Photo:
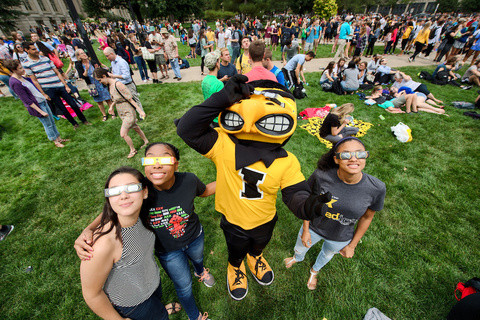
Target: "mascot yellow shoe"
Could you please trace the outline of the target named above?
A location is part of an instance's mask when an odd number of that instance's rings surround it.
[[[274,279],[274,275],[273,271],[266,260],[264,259],[263,254],[257,256],[253,256],[247,253],[247,263],[252,274],[258,283],[264,286],[270,285]]]
[[[245,265],[243,261],[239,268],[237,268],[228,263],[227,274],[227,288],[230,295],[234,300],[242,300],[247,295],[248,291],[248,287]]]

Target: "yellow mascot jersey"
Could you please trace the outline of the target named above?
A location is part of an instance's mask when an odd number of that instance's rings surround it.
[[[277,158],[268,169],[261,160],[239,170],[235,170],[235,144],[226,133],[217,128],[218,138],[213,147],[204,156],[210,159],[215,163],[217,170],[217,181],[215,203],[216,210],[224,214],[228,222],[239,226],[245,230],[249,230],[264,224],[272,220],[276,212],[276,200],[278,190],[297,184],[305,180],[298,161],[294,155],[287,151],[288,157]]]

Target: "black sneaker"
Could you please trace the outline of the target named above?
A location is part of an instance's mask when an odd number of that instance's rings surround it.
[[[3,225],[1,229],[0,230],[0,241],[4,240],[9,234],[13,231],[14,227],[13,225]]]

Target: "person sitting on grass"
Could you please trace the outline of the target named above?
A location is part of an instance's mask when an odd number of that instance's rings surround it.
[[[192,280],[189,260],[192,263],[196,277],[208,287],[212,287],[215,283],[215,279],[204,265],[204,230],[198,216],[195,212],[194,201],[196,197],[205,197],[215,194],[216,182],[205,185],[195,174],[187,172],[177,172],[180,158],[179,150],[169,143],[155,142],[145,148],[145,156],[142,160],[150,192],[149,199],[151,199],[147,220],[155,233],[156,244],[155,253],[164,269],[173,282],[179,300],[190,320],[205,319],[198,309],[192,289]],[[99,224],[99,216],[83,232],[75,243],[76,254],[82,259],[89,259],[94,255],[90,246],[93,232]],[[175,225],[182,226],[177,231]],[[174,214],[171,208],[176,208]]]
[[[338,252],[345,258],[352,258],[355,253],[355,249],[369,227],[376,212],[382,210],[386,193],[385,183],[369,174],[363,172],[369,154],[364,145],[357,137],[347,137],[337,142],[333,148],[322,156],[318,162],[318,167],[307,181],[314,195],[328,191],[332,196],[332,200],[328,204],[328,212],[311,220],[305,220],[298,234],[294,250],[294,255],[283,260],[287,269],[291,268],[295,263],[303,261],[310,248],[318,242],[324,240],[321,251],[310,271],[310,275],[307,284],[308,290],[315,290],[317,283],[317,274]]]
[[[347,124],[351,124],[351,117],[348,115],[354,111],[354,103],[347,103],[331,110],[324,120],[320,129],[320,136],[324,139],[329,141],[335,143],[347,136],[352,136],[358,133],[359,129],[360,128],[347,126]]]
[[[457,77],[454,72],[456,64],[459,59],[457,55],[452,57],[448,58],[446,62],[438,65],[432,74],[432,80],[431,80],[433,84],[442,85],[449,84],[457,87],[461,87],[462,89],[467,90],[471,88],[471,86],[467,86],[461,85],[455,81]]]
[[[333,84],[334,80],[337,78],[337,74],[334,71],[334,69],[336,65],[335,61],[331,61],[324,70],[321,76],[320,81],[320,85],[322,85],[326,83]]]
[[[480,59],[477,60],[467,69],[462,78],[462,82],[467,82],[470,84],[475,84],[476,86],[480,86]]]
[[[63,148],[64,146],[63,142],[69,141],[69,139],[62,139],[57,129],[53,115],[47,101],[50,99],[48,95],[40,93],[33,83],[30,78],[24,78],[25,71],[19,60],[5,60],[5,66],[12,74],[9,81],[9,84],[12,90],[16,93],[23,103],[30,115],[37,117],[42,124],[49,140],[54,142],[56,147]]]
[[[148,222],[148,191],[146,178],[138,170],[128,167],[122,167],[112,172],[105,183],[105,202],[101,216],[91,238],[91,250],[96,253],[87,259],[82,259],[80,266],[80,274],[83,296],[91,310],[104,319],[122,319],[122,317],[130,319],[168,319],[168,311],[161,301],[162,293],[159,268],[154,257],[155,236]]]
[[[345,92],[345,94],[349,93],[353,93],[359,89],[359,72],[354,61],[353,60],[348,63],[348,67],[344,70],[343,80],[340,82],[342,87]]]
[[[382,84],[386,84],[390,83],[391,79],[391,74],[395,74],[397,72],[391,69],[391,67],[387,66],[387,59],[383,58],[379,60],[380,64],[376,70],[375,77],[374,79],[375,85]]]

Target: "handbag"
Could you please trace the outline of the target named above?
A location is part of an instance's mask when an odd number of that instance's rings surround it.
[[[91,97],[97,97],[99,94],[98,90],[95,84],[89,84],[87,85],[88,89],[88,92]]]
[[[59,69],[63,68],[64,64],[53,52],[49,54],[48,53],[48,58],[52,61],[57,69]]]
[[[140,47],[144,60],[153,60],[155,59],[155,55],[149,52],[147,48],[145,47]]]

